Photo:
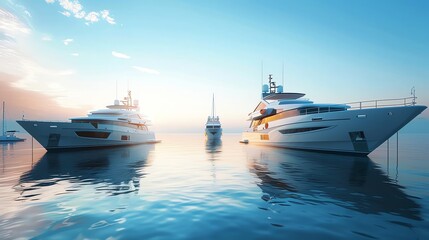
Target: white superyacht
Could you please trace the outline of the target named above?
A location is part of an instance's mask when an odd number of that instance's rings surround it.
[[[137,100],[132,101],[131,91],[128,91],[128,96],[121,101],[115,100],[113,105],[107,106],[107,109],[102,109],[90,112],[86,117],[82,117],[70,118],[71,122],[58,122],[38,121],[22,120],[17,122],[48,151],[64,149],[90,148],[131,145],[146,143],[153,143],[158,142],[155,137],[154,133],[148,129],[150,122],[139,113],[139,106]]]
[[[249,115],[250,125],[247,131],[243,133],[241,142],[296,149],[363,155],[367,155],[379,146],[428,107],[416,104],[416,95],[408,98],[381,100],[366,101],[347,104],[319,104],[303,98],[304,93],[283,93],[283,86],[278,86],[271,80],[273,76],[269,75],[269,85],[263,85],[262,99],[253,111]]]
[[[220,139],[222,135],[222,129],[221,124],[219,118],[219,116],[215,116],[214,107],[214,96],[213,94],[212,107],[212,115],[208,117],[205,127],[205,135],[207,139],[208,140],[212,141],[216,140],[220,140]]]

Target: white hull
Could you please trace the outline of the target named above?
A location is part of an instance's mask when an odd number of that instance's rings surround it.
[[[303,115],[286,118],[270,122],[267,129],[263,126],[259,126],[259,129],[249,129],[248,132],[244,132],[242,141],[247,141],[251,143],[287,148],[320,151],[337,152],[364,155],[368,154],[384,142],[424,110],[426,106],[412,106],[392,107],[352,110],[314,114]]]
[[[96,127],[89,123],[54,122],[32,121],[16,121],[46,149],[49,150],[84,148],[91,148],[117,146],[132,145],[146,143],[153,143],[158,142],[155,138],[154,133],[150,131],[106,124],[100,124]]]
[[[221,138],[222,134],[222,128],[206,128],[205,133],[205,134],[207,138],[207,140],[219,140]]]

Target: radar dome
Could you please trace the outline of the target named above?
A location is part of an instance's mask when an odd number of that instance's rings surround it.
[[[262,92],[264,93],[268,93],[269,92],[269,88],[267,84],[264,84],[262,87]]]
[[[277,92],[279,93],[283,93],[283,87],[284,86],[280,85],[278,86],[277,87]]]

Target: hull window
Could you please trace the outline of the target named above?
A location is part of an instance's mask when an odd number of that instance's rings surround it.
[[[308,127],[306,128],[300,128],[288,129],[280,130],[279,132],[283,134],[288,134],[299,133],[313,131],[322,129],[327,128],[329,127]]]
[[[110,133],[111,132],[100,132],[84,131],[77,131],[75,132],[78,136],[82,137],[93,138],[102,138],[104,139],[109,137]]]
[[[100,123],[101,124],[111,125],[127,127],[137,129],[141,129],[147,127],[143,124],[135,124],[127,122],[116,121],[104,120],[83,120],[77,119],[79,120],[72,120],[72,123],[89,123],[96,128],[98,128]]]
[[[126,135],[122,135],[121,138],[121,140],[130,140],[130,136]]]
[[[222,127],[220,126],[208,126],[205,128],[210,129],[218,129]]]

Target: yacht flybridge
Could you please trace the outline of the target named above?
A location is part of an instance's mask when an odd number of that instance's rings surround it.
[[[107,109],[102,109],[90,112],[86,117],[82,117],[70,118],[71,122],[57,122],[35,121],[23,120],[17,122],[48,151],[62,149],[87,148],[116,146],[158,142],[155,138],[155,134],[148,129],[150,122],[139,113],[139,105],[137,100],[132,101],[131,91],[128,91],[128,96],[121,101],[115,100],[113,105],[107,106]]]
[[[263,85],[262,92],[262,100],[249,115],[250,127],[243,135],[241,142],[296,149],[333,152],[350,154],[367,155],[379,146],[428,107],[416,104],[415,92],[410,98],[367,101],[345,104],[319,104],[303,98],[304,93],[283,93],[283,86],[277,86],[272,80],[272,75],[269,75],[269,85]]]
[[[206,124],[205,133],[207,140],[218,140],[221,138],[222,132],[221,124],[219,118],[219,116],[215,116],[214,109],[214,96],[213,94],[212,107],[212,115],[208,117]]]

